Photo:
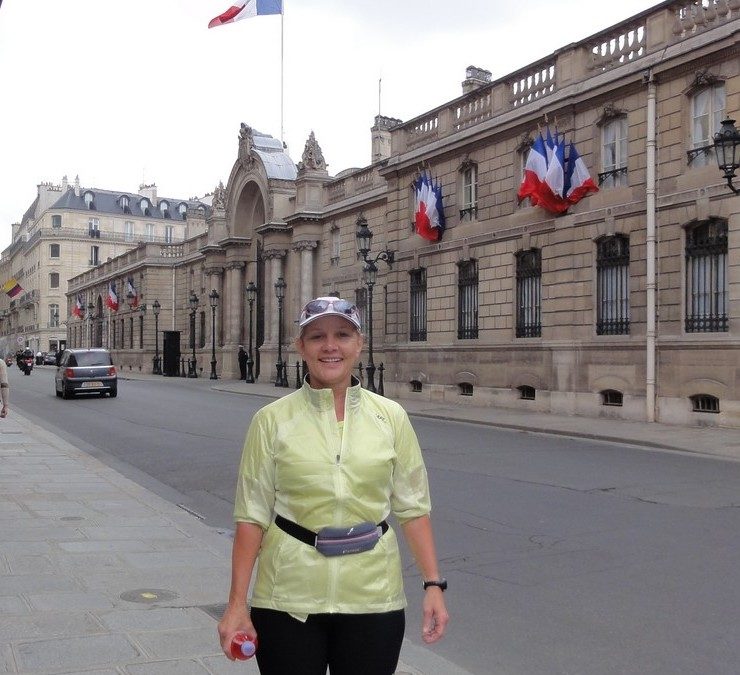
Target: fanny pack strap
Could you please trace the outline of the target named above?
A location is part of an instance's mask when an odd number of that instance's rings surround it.
[[[275,524],[282,530],[307,545],[315,547],[317,539],[317,533],[301,526],[277,514],[275,520]],[[388,523],[384,520],[377,526],[381,528],[383,534],[385,534],[389,528]]]

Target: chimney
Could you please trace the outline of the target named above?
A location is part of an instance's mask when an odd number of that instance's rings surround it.
[[[62,179],[62,185],[61,183],[62,193],[66,193],[66,192],[69,188],[67,175],[64,175]]]
[[[157,189],[156,184],[152,183],[153,184],[141,184],[139,187],[139,195],[146,197],[150,200],[152,204],[156,207],[158,203],[157,200]]]
[[[387,159],[391,156],[391,135],[392,129],[402,123],[402,120],[394,118],[379,115],[374,118],[374,125],[371,129],[371,142],[372,150],[371,163]]]
[[[462,83],[463,95],[471,92],[483,86],[491,83],[491,72],[487,70],[470,65],[466,68],[466,78]]]
[[[79,197],[80,195],[80,182],[79,175],[76,175],[74,185],[74,192],[75,196]]]

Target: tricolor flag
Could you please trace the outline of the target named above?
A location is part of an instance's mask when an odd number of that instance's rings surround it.
[[[77,317],[82,318],[84,311],[84,304],[82,296],[79,292],[76,299],[75,305],[72,310],[72,315]]]
[[[564,213],[569,208],[570,204],[564,197],[564,190],[566,179],[565,169],[564,144],[564,140],[557,140],[557,133],[553,149],[553,153],[548,166],[543,183],[540,187],[539,198],[538,204],[547,210],[553,213]]]
[[[208,29],[260,15],[282,14],[282,0],[235,0],[234,4],[227,10],[210,21],[208,25]]]
[[[568,167],[566,175],[567,181],[565,188],[565,194],[566,198],[571,204],[575,204],[590,193],[594,192],[598,192],[599,189],[591,178],[588,170],[572,142],[570,144],[568,160]]]
[[[130,293],[132,294],[134,299],[131,305],[132,308],[136,308],[139,302],[138,295],[134,286],[133,279],[132,277],[127,277],[127,296],[126,294],[127,300]]]
[[[13,298],[17,295],[22,292],[22,288],[19,284],[15,278],[11,278],[2,286],[2,290],[11,298]]]
[[[106,306],[113,311],[118,311],[119,305],[118,295],[117,297],[115,282],[109,282],[108,294],[106,300]]]
[[[432,241],[439,241],[445,228],[445,220],[442,196],[441,186],[423,171],[414,183],[415,197],[415,206],[414,223],[416,233],[423,238]]]
[[[523,179],[518,191],[518,197],[520,202],[526,198],[530,198],[530,203],[534,206],[540,202],[538,197],[541,185],[545,178],[547,171],[547,158],[545,141],[544,141],[540,132],[535,140],[528,154],[525,166]]]

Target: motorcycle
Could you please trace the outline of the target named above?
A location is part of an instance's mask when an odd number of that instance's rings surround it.
[[[22,360],[22,365],[21,367],[25,375],[30,375],[33,368],[34,362],[34,356],[25,356]]]

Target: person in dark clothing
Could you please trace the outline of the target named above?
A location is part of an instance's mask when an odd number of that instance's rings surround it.
[[[240,373],[240,380],[245,380],[246,378],[247,359],[247,355],[244,349],[243,345],[239,345],[238,357],[238,361]]]

